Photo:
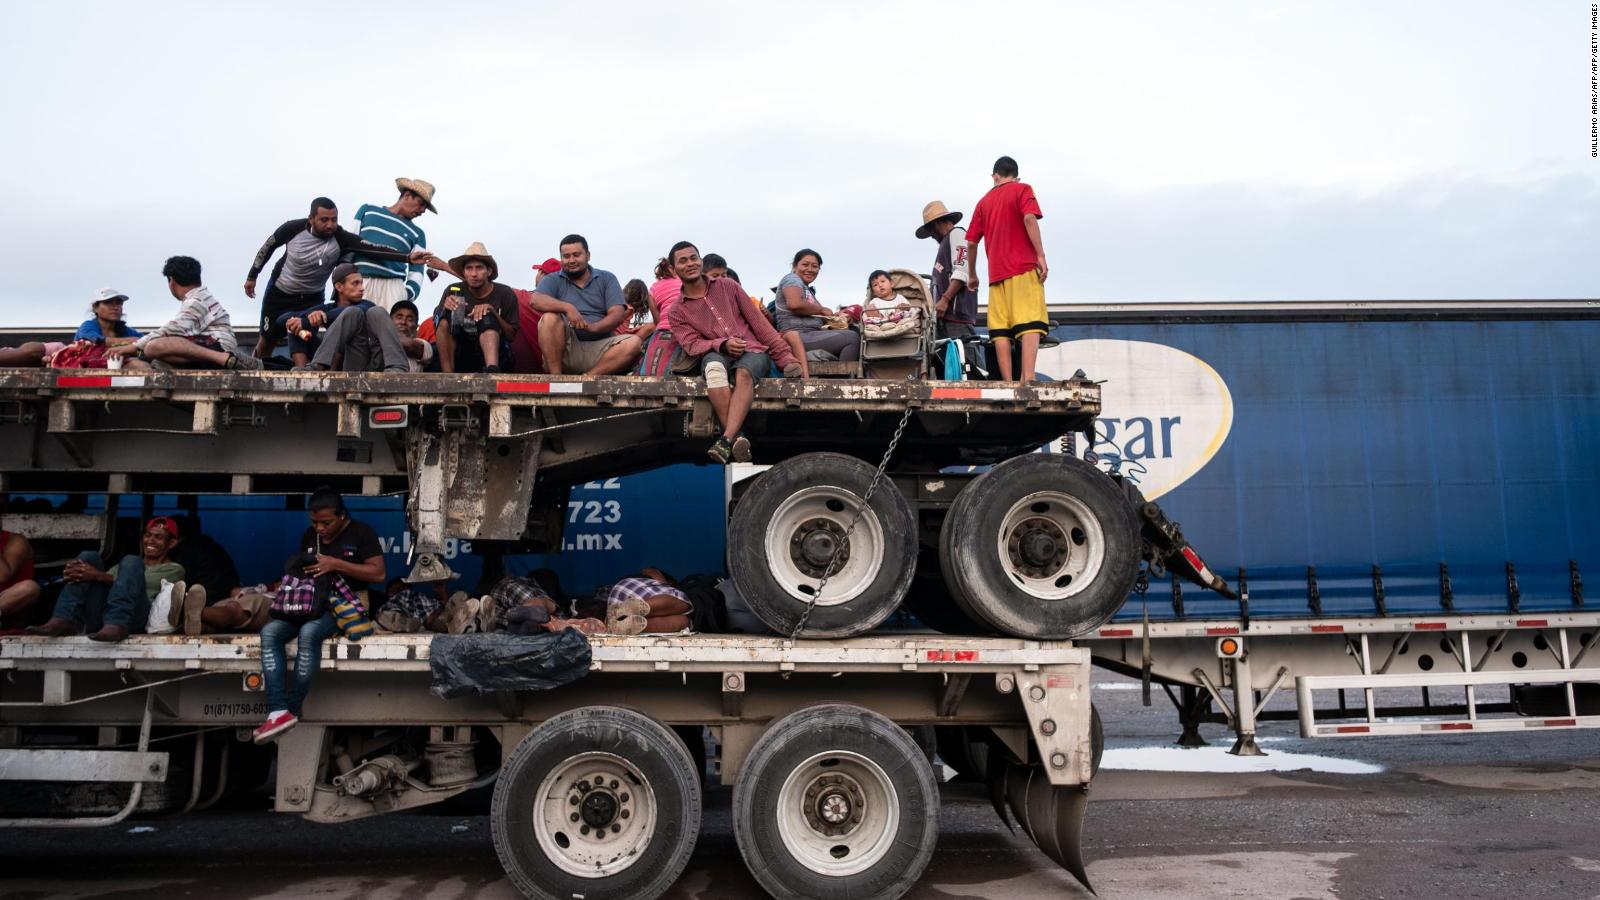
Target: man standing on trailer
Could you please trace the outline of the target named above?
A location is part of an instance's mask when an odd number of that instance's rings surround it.
[[[938,242],[932,278],[940,336],[947,338],[964,338],[975,335],[977,304],[977,284],[973,262],[974,256],[969,250],[966,230],[958,226],[964,213],[949,211],[941,201],[935,200],[925,206],[922,214],[923,224],[914,232],[918,239],[934,237]]]
[[[419,248],[407,252],[363,239],[339,226],[335,202],[325,197],[317,197],[312,201],[309,217],[293,219],[279,226],[260,247],[250,267],[244,286],[246,297],[255,298],[257,278],[269,259],[282,247],[285,251],[273,269],[262,302],[260,334],[254,353],[259,358],[266,358],[284,334],[274,326],[282,315],[324,305],[324,288],[333,269],[345,254],[357,252],[370,259],[401,263],[425,263],[429,255],[425,249]]]
[[[388,207],[365,204],[355,213],[360,239],[409,255],[426,247],[425,233],[413,223],[424,211],[438,213],[432,202],[436,190],[431,183],[419,179],[397,178],[395,183],[400,192],[398,199]],[[356,252],[354,261],[365,280],[366,298],[387,312],[400,300],[418,301],[425,267],[422,263],[383,259]],[[429,255],[426,267],[445,269],[445,263]]]
[[[1038,344],[1049,328],[1044,289],[1048,268],[1038,222],[1043,214],[1030,186],[1020,181],[1018,164],[1009,156],[1001,156],[994,164],[992,172],[993,187],[977,204],[967,233],[968,257],[975,257],[979,243],[988,238],[987,255],[990,288],[988,310],[989,333],[994,343],[1002,382],[1013,380],[1011,348],[1013,340],[1021,342],[1021,382],[1034,381]]]

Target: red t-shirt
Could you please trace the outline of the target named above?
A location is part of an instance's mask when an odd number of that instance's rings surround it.
[[[1036,268],[1038,261],[1037,255],[1027,233],[1023,216],[1029,214],[1042,219],[1043,214],[1030,186],[1018,180],[994,186],[978,203],[967,227],[967,240],[971,243],[985,241],[990,284],[994,284]]]
[[[514,371],[521,374],[547,374],[538,340],[538,324],[541,313],[530,305],[531,291],[520,289],[514,289],[518,301],[519,321],[517,334],[512,344],[514,356]]]

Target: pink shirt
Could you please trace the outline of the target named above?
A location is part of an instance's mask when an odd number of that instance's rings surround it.
[[[656,303],[660,316],[660,321],[667,322],[667,314],[670,309],[679,299],[681,295],[681,279],[673,277],[656,281],[649,289],[650,296]]]

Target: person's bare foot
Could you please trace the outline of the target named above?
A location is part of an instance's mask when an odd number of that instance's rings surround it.
[[[54,616],[42,624],[25,628],[27,634],[35,636],[58,637],[76,635],[82,629],[80,624],[68,619]]]

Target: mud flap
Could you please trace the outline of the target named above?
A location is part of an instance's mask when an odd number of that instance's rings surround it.
[[[1081,844],[1087,804],[1087,786],[1052,786],[1042,767],[1034,765],[1018,765],[996,754],[991,760],[988,774],[990,795],[997,814],[1010,829],[1013,816],[1023,830],[1047,856],[1067,871],[1093,894],[1095,890],[1089,880],[1083,858]]]

